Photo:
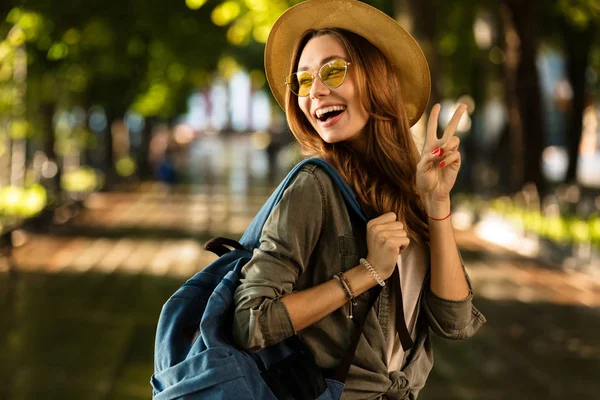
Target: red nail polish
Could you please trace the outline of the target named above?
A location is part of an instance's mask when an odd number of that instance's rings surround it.
[[[445,153],[443,149],[440,149],[440,151],[439,156],[442,157],[443,157]]]
[[[439,146],[438,148],[437,146],[432,152],[432,154],[437,154],[440,150]]]
[[[443,161],[439,163],[440,168],[441,167],[444,167],[445,166],[445,162]]]

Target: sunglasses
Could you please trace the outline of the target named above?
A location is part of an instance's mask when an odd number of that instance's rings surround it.
[[[343,83],[347,74],[348,66],[351,64],[342,59],[337,59],[323,65],[319,70],[318,75],[322,82],[329,88],[337,88]],[[313,74],[307,71],[299,71],[289,75],[286,79],[286,86],[295,94],[300,97],[304,97],[308,96],[315,80]]]

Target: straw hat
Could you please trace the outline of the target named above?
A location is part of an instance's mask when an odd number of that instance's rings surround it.
[[[285,110],[286,78],[289,74],[295,48],[303,33],[310,29],[339,28],[351,31],[367,39],[381,51],[394,66],[402,88],[403,98],[410,126],[414,125],[422,114],[429,100],[431,82],[428,64],[421,49],[411,35],[407,32],[394,20],[376,8],[356,0],[309,0],[290,8],[279,17],[270,32],[265,49],[265,70],[269,85],[279,105]]]

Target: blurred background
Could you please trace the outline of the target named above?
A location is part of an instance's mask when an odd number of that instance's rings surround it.
[[[280,109],[270,94],[263,70],[263,47],[275,18],[296,1],[289,0],[2,0],[0,7],[0,399],[150,399],[154,333],[161,306],[184,281],[216,257],[201,248],[213,236],[239,238],[268,195],[300,157]],[[600,0],[379,0],[367,2],[389,14],[418,39],[430,64],[433,85],[430,105],[442,102],[441,128],[448,122],[458,102],[469,106],[459,128],[463,166],[453,195],[453,220],[459,245],[476,292],[476,304],[489,320],[476,337],[466,343],[434,340],[437,361],[421,399],[600,399],[600,33]],[[421,144],[428,113],[412,129],[416,141]]]

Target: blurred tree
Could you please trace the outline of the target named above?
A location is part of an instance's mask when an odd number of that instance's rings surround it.
[[[508,111],[508,128],[511,141],[511,151],[513,155],[512,191],[517,191],[527,182],[533,182],[541,192],[547,189],[541,170],[541,159],[543,150],[545,146],[545,136],[542,115],[541,94],[538,71],[536,62],[539,39],[538,24],[538,5],[537,0],[524,1],[516,0],[501,0],[505,35],[505,52],[506,100]]]
[[[431,75],[431,95],[429,103],[434,104],[446,99],[457,99],[466,94],[472,95],[475,108],[470,107],[472,126],[470,132],[462,136],[463,171],[457,183],[461,190],[475,190],[474,165],[477,157],[476,138],[475,138],[477,115],[482,112],[486,94],[485,88],[484,65],[487,61],[476,44],[473,33],[473,25],[477,15],[484,4],[473,0],[465,0],[460,3],[437,0],[411,0],[407,2],[396,0],[396,17],[418,40],[428,61]]]
[[[58,108],[70,109],[75,105],[82,105],[86,111],[93,105],[102,107],[107,119],[105,132],[99,141],[104,149],[106,171],[111,177],[115,163],[111,131],[112,122],[122,119],[131,107],[147,118],[171,118],[187,110],[186,98],[193,89],[206,83],[209,77],[208,71],[214,71],[222,51],[227,45],[223,29],[210,23],[211,9],[191,10],[182,2],[176,2],[129,0],[125,2],[107,2],[95,0],[83,2],[74,1],[57,3],[47,0],[14,1],[14,5],[24,4],[27,10],[35,12],[42,21],[41,34],[30,39],[29,50],[30,110],[41,110],[41,132],[51,132],[53,116]],[[141,175],[148,176],[147,155],[149,135],[145,133],[140,150]],[[54,135],[47,135],[45,152],[52,156],[54,148]],[[147,124],[147,133],[152,125]],[[14,8],[16,14],[21,10]]]
[[[431,77],[431,95],[429,103],[432,104],[438,103],[442,98],[440,84],[441,79],[440,62],[440,56],[438,46],[442,32],[439,15],[445,15],[441,12],[432,12],[430,11],[440,5],[443,7],[449,3],[435,0],[411,0],[407,2],[400,0],[396,0],[396,17],[403,26],[408,29],[413,36],[418,40],[428,61]],[[451,52],[454,53],[455,45]]]
[[[223,54],[233,58],[247,69],[261,74],[264,69],[264,46],[271,28],[279,16],[290,7],[304,0],[219,0],[210,13],[213,24],[224,28],[228,46],[223,49]],[[364,1],[391,15],[393,14],[395,0],[368,0]],[[195,9],[205,9],[214,4],[203,0],[180,0],[185,2],[188,7]],[[264,86],[265,80],[260,80]]]
[[[567,112],[567,120],[565,137],[569,159],[569,164],[565,178],[565,182],[571,183],[576,182],[579,157],[579,150],[582,134],[583,115],[586,103],[591,94],[592,87],[587,69],[592,67],[590,56],[593,51],[600,51],[600,43],[598,39],[600,24],[600,0],[554,0],[551,7],[545,8],[541,15],[544,19],[544,37],[551,43],[557,44],[562,50],[565,57],[567,78],[572,88],[572,97],[570,106]]]
[[[56,109],[82,105],[85,110],[96,104],[104,109],[108,121],[103,138],[106,164],[110,172],[115,164],[110,128],[113,122],[122,119],[128,110],[135,109],[147,119],[138,154],[139,174],[148,177],[147,153],[153,121],[170,120],[185,111],[187,97],[192,90],[204,90],[223,56],[232,56],[252,72],[254,90],[264,85],[263,64],[263,48],[270,28],[279,15],[298,0],[179,0],[172,2],[160,0],[108,2],[98,0],[57,2],[49,0],[9,0],[0,6],[6,15],[15,6],[35,12],[38,17],[38,32],[27,39],[29,67],[29,117],[38,132],[49,132]],[[477,47],[473,35],[473,24],[478,12],[503,5],[506,30],[506,100],[509,107],[509,129],[512,139],[513,189],[519,188],[525,180],[542,185],[540,161],[544,140],[537,72],[535,66],[538,37],[536,1],[520,2],[515,0],[446,2],[441,0],[412,0],[408,3],[416,35],[425,49],[432,71],[432,101],[471,94],[477,106],[484,104],[486,95],[485,85],[487,54]],[[564,36],[571,38],[567,47],[574,62],[570,69],[573,80],[583,77],[589,51],[597,24],[597,0],[555,0],[557,13],[562,14]],[[391,15],[405,5],[396,0],[367,1]],[[46,151],[50,156],[56,147],[53,135],[46,135]],[[579,87],[574,84],[573,113],[579,113]],[[580,138],[572,134],[568,137],[578,144]],[[582,36],[573,34],[575,26]],[[542,15],[543,28],[548,24]],[[573,125],[572,132],[582,131]],[[478,149],[468,148],[468,154]],[[476,126],[478,118],[471,118]]]

